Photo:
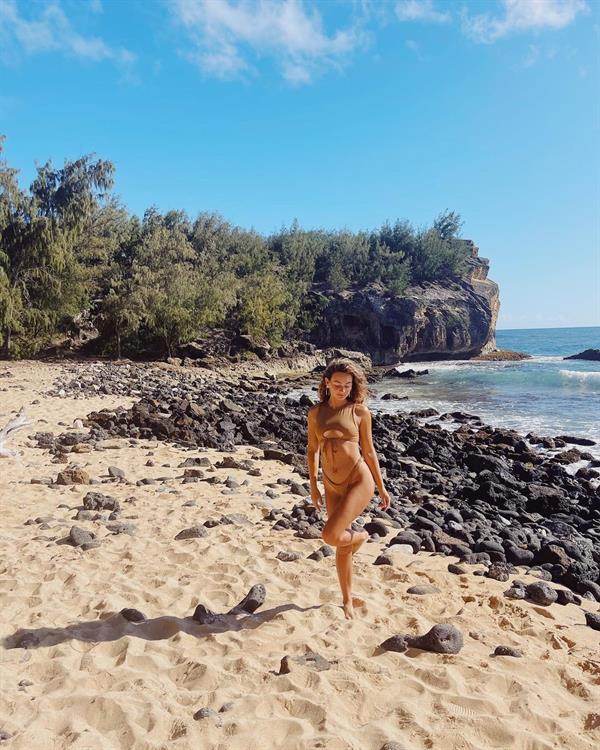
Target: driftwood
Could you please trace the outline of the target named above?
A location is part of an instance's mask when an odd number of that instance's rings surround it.
[[[12,457],[17,455],[17,452],[6,447],[5,444],[12,436],[15,432],[33,423],[28,419],[24,412],[24,407],[22,407],[18,414],[8,422],[6,426],[0,431],[0,457]]]

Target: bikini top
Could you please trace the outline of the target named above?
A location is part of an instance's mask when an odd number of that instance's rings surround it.
[[[316,431],[319,442],[329,439],[336,439],[359,443],[359,431],[355,414],[355,402],[349,402],[338,409],[332,409],[327,402],[321,402],[317,410],[316,419]]]

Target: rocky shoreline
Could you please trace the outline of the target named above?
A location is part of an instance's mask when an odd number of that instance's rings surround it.
[[[420,550],[457,556],[463,564],[479,566],[473,573],[505,581],[518,572],[516,566],[542,580],[535,592],[513,586],[505,595],[514,598],[530,597],[539,604],[580,602],[579,596],[600,602],[600,499],[598,461],[583,449],[589,441],[568,436],[546,437],[487,427],[477,416],[458,412],[441,415],[430,409],[404,414],[375,414],[373,424],[374,440],[393,502],[386,513],[378,509],[376,497],[358,520],[371,535],[370,542],[382,546],[379,564],[386,564],[386,551],[395,544],[407,545],[416,553]],[[129,408],[117,407],[82,414],[82,429],[59,434],[37,433],[37,445],[54,453],[57,461],[67,464],[80,452],[88,451],[110,438],[156,439],[192,450],[210,448],[231,452],[242,445],[260,448],[265,459],[280,460],[294,468],[299,481],[287,483],[299,500],[290,511],[274,507],[264,520],[275,529],[293,529],[300,538],[319,538],[325,519],[310,503],[306,471],[306,411],[313,401],[307,394],[293,399],[288,392],[301,386],[314,387],[318,375],[290,376],[278,379],[272,374],[229,373],[221,376],[203,371],[201,376],[184,368],[144,365],[99,364],[70,379],[60,379],[48,395],[87,397],[100,393],[130,395],[140,399]],[[185,482],[215,481],[198,464],[186,471]],[[227,466],[260,474],[259,462],[238,462],[233,454]],[[573,475],[565,467],[580,460],[589,462]],[[435,415],[454,429],[422,421]],[[591,627],[600,627],[600,617],[592,613],[588,620]],[[551,588],[549,581],[568,587],[575,594]]]

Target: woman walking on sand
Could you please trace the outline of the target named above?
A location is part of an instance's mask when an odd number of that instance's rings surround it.
[[[307,458],[312,502],[319,511],[322,505],[322,496],[317,483],[317,475],[320,457],[328,520],[321,535],[326,543],[336,547],[336,567],[342,595],[344,613],[347,620],[354,617],[353,606],[363,605],[362,600],[352,596],[352,556],[368,538],[368,531],[356,532],[350,526],[369,504],[376,485],[381,499],[380,507],[385,510],[390,506],[390,497],[384,487],[377,456],[372,442],[371,413],[363,403],[366,395],[366,378],[361,368],[350,360],[339,358],[330,362],[324,371],[319,388],[319,402],[308,410],[308,441]]]

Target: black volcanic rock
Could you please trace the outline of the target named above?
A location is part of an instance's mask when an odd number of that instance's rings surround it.
[[[422,636],[406,636],[407,643],[412,648],[416,648],[437,653],[452,654],[458,653],[463,648],[463,637],[461,632],[451,624],[439,624],[432,627],[427,633]]]
[[[577,354],[568,356],[563,358],[565,360],[577,360],[600,361],[600,349],[595,349],[591,348]]]
[[[600,614],[588,611],[586,610],[585,615],[587,625],[592,629],[600,631]]]
[[[557,601],[558,596],[557,591],[541,580],[540,582],[531,583],[526,588],[526,593],[527,597],[536,603],[542,605],[547,606]]]

